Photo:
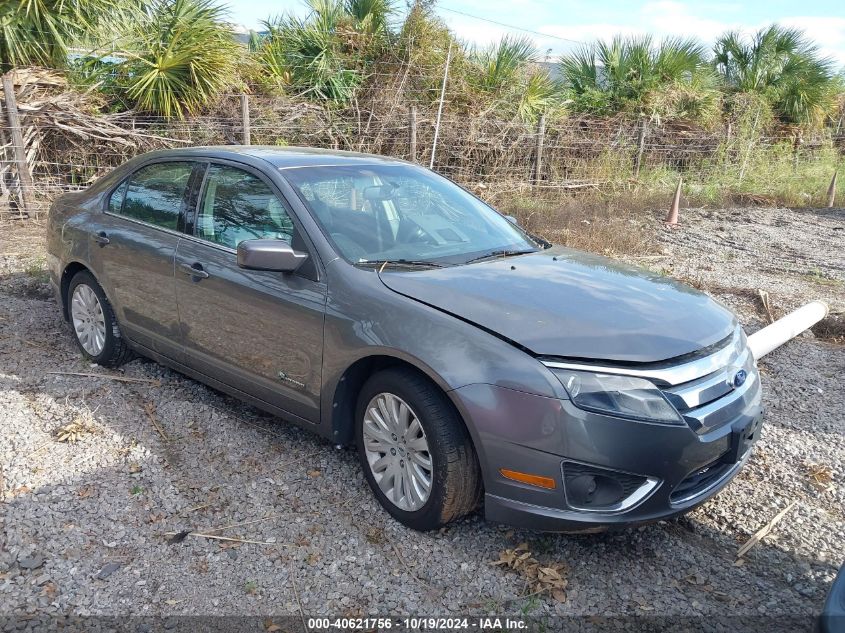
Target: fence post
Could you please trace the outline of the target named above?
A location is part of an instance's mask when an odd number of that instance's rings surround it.
[[[250,113],[249,110],[249,96],[246,94],[241,94],[240,98],[242,121],[242,141],[244,145],[251,145]]]
[[[834,206],[836,194],[837,181],[838,169],[834,173],[834,174],[828,189],[827,204],[827,208],[833,208]]]
[[[7,146],[11,147],[11,143],[6,134],[6,130],[7,120],[5,116],[2,102],[0,102],[0,147],[4,147],[4,151],[0,151],[0,202],[2,202],[2,197],[7,195],[9,191],[6,185],[6,173],[7,169],[2,164],[8,162],[5,158],[5,149]]]
[[[417,146],[417,109],[415,105],[411,105],[409,113],[409,153],[411,162],[416,162]]]
[[[801,146],[803,143],[803,139],[800,130],[796,135],[793,142],[793,172],[797,172],[799,164],[799,155]]]
[[[644,118],[640,126],[638,134],[638,150],[635,158],[634,173],[634,178],[638,178],[640,173],[642,158],[643,158],[647,128],[647,124]]]
[[[542,174],[542,164],[545,130],[545,114],[541,114],[538,121],[537,135],[536,140],[534,167],[534,184],[536,188],[540,185]]]
[[[28,213],[34,210],[30,195],[33,189],[33,181],[27,164],[24,144],[16,102],[13,83],[10,73],[6,73],[2,79],[6,110],[10,131],[21,193],[20,200],[22,211]]]

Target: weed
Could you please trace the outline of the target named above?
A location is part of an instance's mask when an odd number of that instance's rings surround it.
[[[24,273],[39,283],[47,283],[49,280],[49,274],[46,265],[46,258],[42,256],[31,260],[27,264],[24,269]]]
[[[805,278],[814,283],[827,286],[839,286],[843,284],[842,280],[831,277],[823,271],[817,267],[812,267],[804,276]]]
[[[540,601],[536,595],[530,597],[525,601],[520,610],[522,617],[527,617],[540,606]]]

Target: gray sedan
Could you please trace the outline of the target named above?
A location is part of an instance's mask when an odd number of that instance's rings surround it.
[[[451,181],[407,162],[368,155],[291,148],[217,147],[151,152],[128,162],[83,192],[63,195],[50,210],[48,249],[52,283],[84,356],[101,365],[115,367],[138,355],[148,357],[343,445],[356,445],[366,479],[383,508],[402,523],[418,530],[435,529],[483,505],[488,519],[544,530],[587,531],[660,519],[688,511],[724,487],[743,465],[760,433],[761,405],[759,374],[734,315],[702,294],[668,279],[536,239]]]

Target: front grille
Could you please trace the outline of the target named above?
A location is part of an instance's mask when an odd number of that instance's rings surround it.
[[[670,495],[670,502],[675,503],[680,503],[691,499],[703,493],[716,484],[726,475],[733,465],[728,463],[722,463],[718,460],[706,466],[697,470],[688,476],[677,485]]]
[[[715,371],[690,381],[661,388],[664,394],[696,433],[703,434],[729,421],[744,407],[744,396],[755,384],[758,379],[750,349],[744,348]],[[744,382],[738,386],[734,380],[741,369],[744,374]]]

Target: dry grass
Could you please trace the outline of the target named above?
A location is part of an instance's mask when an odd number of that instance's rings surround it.
[[[495,201],[497,208],[506,214],[515,216],[526,229],[547,239],[554,243],[605,255],[646,255],[660,252],[654,238],[655,227],[663,214],[667,199],[650,196],[606,197],[596,193],[569,196],[556,193],[533,193],[528,190],[514,195],[504,195]]]

